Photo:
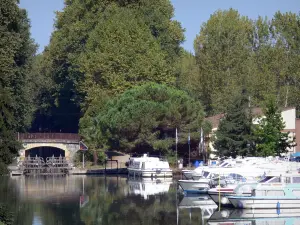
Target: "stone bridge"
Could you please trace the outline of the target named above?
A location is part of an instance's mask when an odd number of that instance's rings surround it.
[[[66,159],[72,162],[75,154],[80,148],[80,137],[78,134],[70,133],[19,133],[17,138],[22,144],[23,148],[19,150],[20,160],[21,160],[28,156],[34,157],[35,156],[42,157],[44,158],[53,156],[57,157],[61,156],[66,157]]]

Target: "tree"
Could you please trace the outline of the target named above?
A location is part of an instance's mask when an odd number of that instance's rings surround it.
[[[202,86],[201,84],[199,67],[198,67],[195,56],[192,54],[188,52],[184,51],[181,57],[181,62],[178,66],[178,78],[176,83],[178,88],[183,90],[190,94],[190,95],[195,97],[200,100],[201,94],[201,90]]]
[[[32,96],[33,91],[29,76],[33,57],[36,47],[30,36],[29,28],[30,28],[29,22],[26,11],[17,6],[18,1],[12,0],[0,0],[0,28],[1,32],[0,41],[0,165],[1,169],[0,173],[3,173],[7,164],[11,163],[14,157],[16,157],[20,146],[15,137],[16,131],[23,131],[28,128],[31,122],[34,109],[34,103],[32,100]]]
[[[233,95],[231,90],[237,91],[241,91],[247,87],[251,72],[249,69],[249,60],[251,57],[251,51],[253,31],[253,24],[249,18],[240,15],[236,10],[231,9],[223,11],[216,11],[207,22],[202,25],[200,33],[196,38],[194,43],[195,55],[200,72],[200,79],[201,101],[203,102],[206,112],[210,115],[224,112]]]
[[[223,157],[235,157],[239,155],[242,156],[247,156],[251,155],[250,143],[251,137],[251,125],[252,123],[251,112],[248,106],[248,101],[244,93],[243,95],[238,95],[233,99],[228,107],[224,117],[220,122],[218,129],[216,132],[215,137],[214,147],[217,151],[217,155]]]
[[[156,150],[166,154],[174,145],[175,129],[178,128],[181,134],[180,139],[182,142],[186,142],[189,130],[191,131],[191,137],[199,136],[198,131],[201,125],[204,115],[203,110],[199,102],[190,97],[184,92],[167,86],[154,83],[151,82],[131,89],[126,91],[120,96],[110,100],[106,103],[104,107],[99,109],[96,116],[90,119],[89,127],[81,123],[82,128],[81,133],[83,136],[89,138],[91,130],[100,132],[94,137],[99,149],[106,150],[108,149],[126,152],[149,152]],[[83,120],[81,121],[86,123],[89,121]]]
[[[155,38],[145,23],[144,18],[139,15],[138,11],[128,8],[123,8],[112,6],[106,9],[106,13],[107,19],[100,20],[96,27],[91,33],[86,45],[86,51],[82,54],[81,67],[85,74],[84,88],[87,95],[88,99],[94,99],[96,91],[103,90],[113,95],[124,92],[125,90],[134,86],[139,85],[148,81],[153,81],[158,83],[175,84],[175,77],[169,63],[166,60],[166,55],[161,49],[160,45]]]
[[[282,118],[281,113],[276,103],[274,97],[268,100],[264,109],[264,117],[260,118],[258,125],[254,128],[254,133],[256,141],[256,147],[258,155],[266,157],[267,156],[279,156],[283,153],[287,153],[287,148],[293,147],[293,140],[289,140],[289,132],[282,132],[285,127],[285,125]]]
[[[182,29],[179,23],[173,19],[173,8],[169,0],[144,0],[128,1],[114,0],[110,1],[104,0],[87,1],[75,0],[73,1],[65,1],[65,7],[62,12],[58,12],[54,31],[51,37],[51,41],[45,52],[45,75],[53,78],[54,86],[52,90],[52,95],[49,99],[50,113],[58,123],[54,130],[64,129],[68,131],[77,132],[79,117],[87,110],[91,103],[100,97],[98,93],[108,91],[109,95],[119,94],[136,84],[142,83],[146,80],[164,83],[171,83],[175,81],[174,69],[179,59],[181,52],[180,45],[184,38]]]

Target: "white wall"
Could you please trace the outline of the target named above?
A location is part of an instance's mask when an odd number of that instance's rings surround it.
[[[296,129],[296,112],[295,108],[290,109],[285,111],[282,111],[281,115],[282,115],[283,120],[285,123],[285,129]]]

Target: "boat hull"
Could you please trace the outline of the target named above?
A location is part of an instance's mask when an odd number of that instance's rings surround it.
[[[300,208],[300,197],[299,199],[295,198],[266,198],[246,197],[231,196],[229,197],[228,197],[230,202],[232,203],[235,208],[254,209],[287,209]]]
[[[140,170],[132,169],[128,169],[128,173],[130,176],[147,177],[172,177],[173,175],[172,170]]]
[[[299,210],[295,209],[283,209],[279,212],[275,209],[260,209],[256,210],[250,209],[227,209],[219,211],[215,211],[206,224],[211,225],[242,225],[265,224],[299,224],[300,220],[299,214]]]
[[[207,193],[210,187],[208,183],[208,182],[199,181],[187,180],[179,180],[178,183],[183,190],[188,193]]]

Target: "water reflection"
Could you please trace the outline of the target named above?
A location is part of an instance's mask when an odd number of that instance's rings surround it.
[[[173,182],[172,178],[159,178],[155,179],[151,178],[134,178],[130,177],[128,181],[129,189],[129,193],[135,195],[141,195],[146,200],[150,197],[148,196],[154,195],[168,193],[170,186]]]
[[[181,214],[181,210],[189,213],[189,224],[195,224],[196,220],[198,223],[196,224],[205,224],[206,222],[217,208],[217,206],[211,198],[207,195],[190,195],[192,194],[184,196],[178,205],[178,216],[179,218]]]
[[[144,179],[133,180],[126,177],[84,176],[68,176],[66,177],[15,177],[11,178],[5,177],[0,177],[0,203],[4,203],[8,205],[10,211],[14,213],[15,225],[54,225],[58,224],[91,225],[97,224],[102,225],[127,225],[143,224],[147,225],[158,224],[178,225],[231,224],[300,224],[300,210],[241,210],[223,209],[219,211],[216,204],[206,195],[189,195],[185,196],[178,191],[176,181],[160,179],[158,180]]]

